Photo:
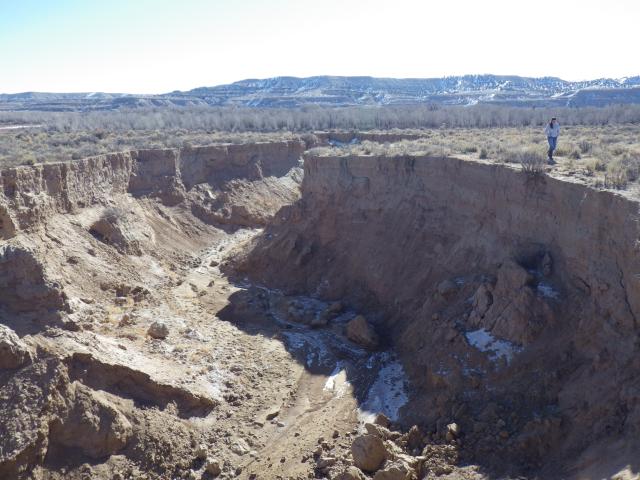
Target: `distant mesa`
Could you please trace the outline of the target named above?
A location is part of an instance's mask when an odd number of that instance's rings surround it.
[[[292,77],[277,77],[265,79],[247,79],[230,84],[155,95],[115,94],[96,92],[72,93],[55,93],[29,92],[14,94],[0,94],[0,110],[26,110],[77,111],[148,107],[232,106],[268,108],[294,108],[311,105],[326,106],[432,105],[471,105],[482,104],[535,107],[577,107],[640,103],[640,76],[613,79],[607,78],[573,82],[554,77],[538,78],[487,74],[418,79],[404,78],[317,76],[304,78]]]

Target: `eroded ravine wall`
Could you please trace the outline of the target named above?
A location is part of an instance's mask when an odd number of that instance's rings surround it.
[[[9,238],[19,231],[44,222],[52,214],[69,212],[92,205],[106,203],[116,195],[127,194],[156,197],[168,204],[176,204],[183,200],[187,192],[196,185],[204,183],[219,185],[235,178],[255,180],[265,177],[283,175],[298,163],[304,149],[304,143],[295,141],[254,144],[220,145],[180,149],[149,149],[102,155],[77,161],[0,169],[0,238]]]
[[[587,446],[606,441],[611,434],[634,437],[640,428],[640,405],[635,386],[640,376],[637,321],[640,314],[640,253],[638,249],[638,202],[622,195],[547,176],[530,176],[510,167],[448,158],[306,157],[301,202],[284,209],[237,268],[255,281],[274,287],[346,300],[370,311],[370,318],[399,352],[416,390],[413,403],[404,414],[430,428],[438,421],[460,421],[478,458],[500,462],[508,457],[530,468],[540,468],[547,462],[579,461],[580,454]],[[522,352],[508,365],[485,365],[470,348],[464,334],[479,326],[473,323],[475,290],[483,284],[492,285],[494,295],[507,295],[493,300],[515,317],[506,330]],[[508,282],[534,269],[546,253],[554,260],[552,272],[539,289],[522,284],[510,286]],[[439,293],[439,285],[448,280],[458,287]],[[506,433],[491,431],[491,425],[501,419]],[[519,273],[507,274],[508,269],[519,269]],[[496,414],[485,410],[496,405]],[[533,319],[534,311],[545,313]]]

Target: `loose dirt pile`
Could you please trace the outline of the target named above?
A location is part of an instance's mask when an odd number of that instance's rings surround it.
[[[136,151],[92,158],[74,163],[12,168],[0,174],[0,478],[67,479],[331,478],[350,479],[496,478],[505,476],[594,478],[637,473],[638,383],[636,312],[639,308],[636,201],[546,177],[534,181],[513,170],[451,159],[407,158],[307,158],[302,172],[303,141],[248,145],[223,145],[193,149]]]

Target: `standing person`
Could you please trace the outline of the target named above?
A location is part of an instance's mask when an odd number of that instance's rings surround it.
[[[553,153],[557,146],[557,139],[559,135],[560,131],[560,126],[556,118],[557,117],[553,117],[549,123],[545,127],[544,131],[548,141],[549,146],[548,155],[548,164],[552,165],[556,164],[553,158]]]

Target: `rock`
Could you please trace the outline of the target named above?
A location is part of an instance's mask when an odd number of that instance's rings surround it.
[[[491,288],[487,286],[487,290],[479,289],[474,297],[474,307],[469,318],[469,322],[472,326],[484,328],[495,337],[504,340],[520,345],[526,345],[530,343],[542,332],[556,322],[556,315],[552,307],[543,296],[538,293],[534,278],[528,271],[513,260],[506,260],[498,270],[496,284]],[[491,298],[486,292],[490,290]]]
[[[193,470],[189,470],[186,477],[189,480],[198,480],[198,476],[196,472]]]
[[[448,279],[441,282],[437,287],[437,291],[442,297],[446,299],[452,296],[458,289],[457,285],[451,280]]]
[[[119,323],[119,326],[123,327],[124,326],[130,326],[135,324],[136,323],[136,319],[135,315],[128,313],[124,313],[126,314],[123,314]]]
[[[335,301],[337,302],[333,302],[328,306],[326,311],[330,314],[334,315],[339,313],[343,311],[344,307],[343,303],[339,301]]]
[[[374,472],[378,470],[387,457],[387,453],[383,441],[375,435],[366,434],[358,437],[353,441],[351,448],[352,455],[355,466],[366,472]]]
[[[31,350],[18,336],[15,332],[8,327],[0,324],[0,369],[13,369],[23,366],[32,361],[33,355]]]
[[[137,215],[133,212],[114,207],[110,207],[105,210],[100,218],[90,226],[90,233],[99,240],[116,248],[119,252],[134,255],[141,256],[143,252],[142,246],[147,245],[151,246],[155,243],[153,229]]]
[[[410,480],[415,478],[413,470],[403,463],[402,462],[398,462],[384,467],[384,469],[380,470],[374,475],[373,480]]]
[[[472,309],[469,320],[472,325],[478,325],[493,303],[493,296],[491,290],[491,285],[483,284],[482,283],[475,293],[472,298]]]
[[[148,330],[148,335],[156,339],[165,339],[169,334],[169,329],[165,323],[160,321],[154,321],[150,326]]]
[[[364,427],[368,434],[376,436],[384,440],[391,438],[392,434],[388,429],[382,426],[370,423],[364,423]]]
[[[456,423],[452,423],[447,425],[447,430],[446,435],[445,437],[447,441],[451,441],[459,437],[460,431],[459,427]]]
[[[267,421],[272,420],[277,417],[280,413],[280,409],[279,407],[275,407],[270,410],[267,413],[265,417]]]
[[[497,284],[498,284],[511,289],[518,289],[528,285],[531,285],[534,279],[532,275],[515,261],[513,260],[506,260],[501,266],[498,272]]]
[[[346,334],[349,339],[355,343],[372,350],[377,348],[379,344],[379,337],[373,328],[362,315],[358,315],[347,324],[346,330]]]
[[[216,459],[210,459],[206,461],[205,466],[205,471],[212,476],[215,477],[219,476],[222,472],[222,467],[220,462]]]
[[[312,318],[310,322],[310,326],[314,328],[317,328],[326,326],[329,322],[329,315],[326,314],[326,312],[320,312]]]
[[[250,451],[250,449],[247,443],[242,439],[238,439],[231,447],[231,451],[236,454],[242,456],[246,454]]]
[[[423,435],[419,428],[415,424],[403,437],[403,439],[406,443],[407,449],[413,450],[418,448],[422,449],[423,445]]]
[[[377,413],[373,422],[374,424],[379,425],[388,429],[390,428],[391,421],[390,420],[384,413],[380,412],[378,413]]]
[[[319,469],[324,469],[332,466],[336,464],[338,460],[334,457],[320,457],[317,461],[315,466]]]
[[[91,389],[80,383],[75,383],[73,403],[69,412],[65,417],[59,419],[52,424],[50,432],[50,441],[63,446],[77,449],[90,458],[97,459],[109,456],[124,448],[133,434],[133,428],[128,420],[102,393]]]
[[[358,468],[354,466],[351,466],[346,468],[343,472],[336,477],[336,480],[366,480],[366,477],[362,471]]]
[[[208,454],[208,450],[206,446],[202,444],[200,445],[199,445],[195,451],[195,455],[196,459],[200,460],[204,460],[207,458]]]

